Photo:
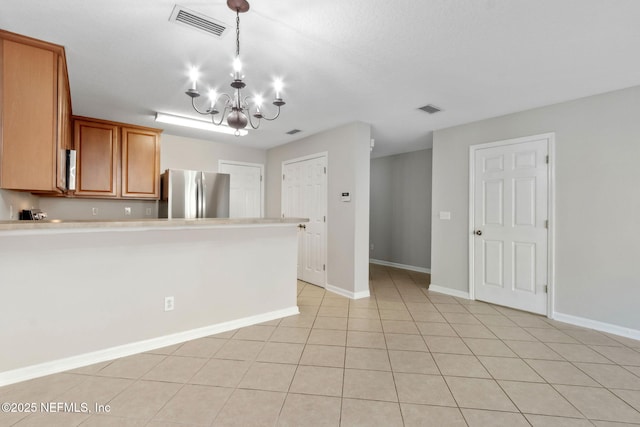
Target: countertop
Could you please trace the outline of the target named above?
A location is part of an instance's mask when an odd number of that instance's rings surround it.
[[[0,221],[0,236],[9,234],[13,235],[18,234],[58,233],[108,231],[132,231],[174,229],[211,228],[230,228],[276,226],[289,226],[309,221],[305,218],[232,218],[182,219],[153,219],[105,220],[46,220],[30,221],[26,220]]]

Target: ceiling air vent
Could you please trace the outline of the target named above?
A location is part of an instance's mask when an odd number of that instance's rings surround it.
[[[440,108],[435,106],[431,104],[429,104],[419,108],[419,110],[421,110],[429,114],[434,114],[438,112],[442,111]]]
[[[189,27],[217,38],[224,36],[228,27],[228,25],[222,22],[206,16],[200,13],[188,9],[176,4],[168,21]]]
[[[291,135],[297,134],[298,133],[302,131],[298,129],[293,129],[287,132],[286,133],[286,134]]]

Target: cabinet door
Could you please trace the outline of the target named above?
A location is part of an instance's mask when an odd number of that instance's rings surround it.
[[[56,190],[56,168],[57,160],[56,137],[57,81],[58,55],[50,50],[5,39],[1,39],[2,80],[0,92],[2,96],[1,105],[2,123],[0,145],[0,188],[51,192]]]
[[[159,135],[155,132],[140,129],[123,127],[122,130],[122,188],[121,197],[134,198],[159,198]]]
[[[118,126],[81,120],[75,120],[74,125],[74,137],[77,159],[76,173],[77,183],[76,196],[117,197],[118,147]]]

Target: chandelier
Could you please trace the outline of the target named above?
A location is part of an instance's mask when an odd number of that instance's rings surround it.
[[[248,95],[243,98],[241,90],[245,88],[244,75],[241,74],[242,66],[240,59],[240,14],[248,11],[250,6],[246,0],[227,0],[227,6],[236,13],[236,51],[233,66],[232,81],[230,85],[233,89],[232,95],[225,93],[218,94],[214,89],[208,92],[210,102],[209,106],[205,111],[198,108],[195,101],[200,95],[197,89],[198,72],[195,68],[191,70],[191,88],[185,92],[191,99],[194,110],[200,114],[210,116],[212,123],[217,126],[221,125],[226,118],[227,125],[236,130],[235,135],[240,136],[240,129],[244,129],[249,123],[254,130],[259,127],[261,119],[272,121],[278,118],[280,114],[280,109],[285,103],[280,95],[282,88],[282,81],[277,79],[274,83],[275,97],[272,103],[277,107],[277,113],[271,118],[264,116],[261,110],[262,98],[258,95],[251,100],[255,109],[252,114]],[[220,113],[218,105],[222,106],[223,110],[218,121],[215,116]],[[252,117],[257,119],[255,125]]]

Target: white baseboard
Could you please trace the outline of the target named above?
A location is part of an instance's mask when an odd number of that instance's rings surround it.
[[[599,331],[604,332],[637,340],[640,340],[640,330],[637,330],[621,326],[598,321],[590,319],[557,312],[552,313],[552,319],[562,322],[577,326],[585,327]]]
[[[228,331],[293,315],[300,314],[297,305],[289,308],[256,315],[169,335],[119,346],[48,362],[8,371],[0,372],[0,386],[3,386],[39,377],[82,367],[114,359],[148,351]]]
[[[353,299],[358,299],[370,297],[370,292],[369,290],[358,292],[351,292],[335,286],[327,284],[325,288],[328,291],[348,298]]]
[[[370,259],[369,262],[373,264],[388,266],[397,268],[402,269],[413,271],[425,273],[431,273],[431,269],[420,267],[403,264],[397,263],[381,260],[374,259]]]
[[[428,290],[430,291],[439,293],[455,297],[466,299],[470,299],[470,293],[462,291],[441,286],[436,285],[432,283],[429,285]]]

